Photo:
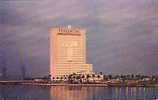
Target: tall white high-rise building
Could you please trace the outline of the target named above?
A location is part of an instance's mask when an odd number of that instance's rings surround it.
[[[92,72],[92,64],[86,64],[86,31],[82,29],[74,28],[73,28],[70,26],[66,27],[62,27],[54,28],[51,29],[50,42],[50,73],[53,77],[57,77],[65,75],[68,75],[74,73],[79,73],[86,74]]]

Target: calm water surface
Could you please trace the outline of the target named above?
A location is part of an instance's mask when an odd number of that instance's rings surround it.
[[[53,87],[37,86],[33,86],[15,85],[7,85],[9,86],[4,85],[0,85],[0,100],[158,100],[158,88],[145,88],[141,87],[137,88],[133,87],[132,88],[124,87],[120,88],[112,87],[77,87],[59,86]]]

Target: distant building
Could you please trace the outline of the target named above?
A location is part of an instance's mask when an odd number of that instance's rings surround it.
[[[1,71],[1,75],[2,79],[6,79],[7,77],[7,68],[6,67],[2,67]]]
[[[26,75],[26,69],[23,65],[21,68],[22,79],[25,79]]]
[[[65,75],[68,75],[74,73],[81,73],[83,74],[92,72],[92,64],[86,64],[86,31],[82,29],[75,28],[71,28],[71,26],[67,26],[69,27],[64,27],[52,28],[51,32],[50,41],[50,73],[53,77],[57,77]]]

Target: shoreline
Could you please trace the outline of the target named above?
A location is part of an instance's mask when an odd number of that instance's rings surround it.
[[[158,84],[153,84],[143,86],[145,85],[142,85],[128,86],[120,85],[116,85],[110,86],[106,84],[65,84],[67,83],[63,84],[59,83],[60,84],[41,84],[37,83],[31,84],[25,83],[20,85],[29,85],[42,86],[70,86],[79,87],[77,86],[82,87],[158,87]]]
[[[111,85],[103,83],[98,83],[84,84],[77,84],[63,83],[42,83],[38,82],[40,83],[36,82],[32,82],[18,81],[0,81],[0,85],[25,85],[40,86],[67,86],[82,87],[158,87],[158,84],[149,84],[143,85],[139,84],[131,85],[117,84],[112,85],[110,84]]]

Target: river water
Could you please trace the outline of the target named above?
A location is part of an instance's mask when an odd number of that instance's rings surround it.
[[[54,86],[50,87],[46,86],[34,86],[16,85],[0,85],[0,100],[158,100],[158,88],[152,87],[148,88],[150,87],[143,88],[145,87],[78,87],[60,86]]]

